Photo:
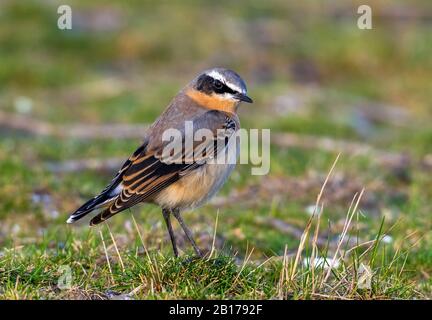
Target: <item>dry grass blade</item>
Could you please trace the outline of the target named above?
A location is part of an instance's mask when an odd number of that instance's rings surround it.
[[[304,248],[306,240],[308,236],[310,228],[318,207],[320,203],[322,196],[328,181],[336,165],[341,154],[339,153],[336,158],[331,167],[327,175],[325,180],[317,197],[315,206],[311,217],[310,218],[302,235],[295,259],[290,278],[291,282],[294,279],[296,272],[297,267],[301,256],[301,254]]]
[[[112,282],[113,284],[114,282],[114,280],[111,265],[109,260],[109,256],[107,250],[107,249],[102,232],[100,229],[99,232],[102,242],[105,254],[106,259],[110,274]]]
[[[213,254],[215,250],[215,244],[217,228],[218,224],[219,210],[217,212],[215,224],[214,232],[213,236],[212,245],[210,253],[208,257],[208,260],[210,260],[213,255]]]
[[[278,281],[277,291],[277,295],[279,299],[283,299],[284,297],[284,285],[288,278],[288,266],[287,264],[288,260],[287,249],[287,245],[285,245],[284,253],[283,257],[282,268],[280,272],[279,283]]]
[[[156,274],[159,280],[159,273],[157,269],[157,265],[153,263],[146,246],[145,245],[143,237],[136,221],[133,214],[132,215],[132,220],[134,224],[134,226],[140,239],[142,245],[145,252],[146,256],[148,260],[150,270],[152,275]]]
[[[254,250],[254,248],[253,247],[248,255],[248,246],[246,249],[246,258],[244,260],[241,268],[233,282],[232,287],[236,284],[238,280],[244,269],[247,265]]]
[[[314,236],[312,244],[312,255],[311,253],[310,263],[312,275],[312,280],[311,278],[312,284],[312,295],[315,291],[315,283],[316,285],[315,276],[315,259],[317,255],[318,251],[318,242],[319,230],[322,212],[323,212],[323,204],[321,204],[320,210],[318,214],[317,220],[315,228]]]
[[[346,297],[344,297],[337,295],[338,296],[333,295],[329,295],[316,293],[314,293],[311,295],[321,298],[323,298],[331,300],[354,300]]]
[[[324,278],[322,282],[322,284],[326,282],[328,279],[330,275],[334,265],[336,259],[339,253],[341,246],[348,231],[353,217],[356,212],[361,199],[364,193],[365,189],[363,189],[360,193],[357,198],[357,193],[352,200],[356,199],[356,201],[354,207],[350,213],[349,209],[342,233],[339,239],[338,245],[334,254],[333,258],[330,263],[330,265]]]
[[[108,224],[107,222],[106,224],[107,228],[109,232],[111,238],[116,252],[119,259],[120,264],[123,272],[125,271],[125,267],[121,256],[119,251],[114,237],[112,233]]]

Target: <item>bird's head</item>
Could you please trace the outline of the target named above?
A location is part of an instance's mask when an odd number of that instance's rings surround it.
[[[240,102],[252,103],[253,101],[247,94],[247,90],[246,85],[242,78],[235,72],[231,70],[222,68],[214,68],[205,71],[193,80],[186,92],[186,94],[199,104],[206,108],[224,111],[233,112],[235,111]]]

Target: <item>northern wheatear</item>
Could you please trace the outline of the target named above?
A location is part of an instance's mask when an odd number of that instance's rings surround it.
[[[248,97],[245,83],[238,74],[231,70],[220,68],[213,68],[202,73],[177,94],[166,109],[148,130],[143,143],[123,165],[111,182],[101,193],[78,208],[68,219],[67,223],[73,223],[94,210],[104,208],[90,221],[90,225],[96,225],[116,214],[141,202],[158,204],[161,208],[171,240],[175,256],[178,256],[176,241],[170,220],[171,213],[177,219],[197,254],[203,256],[193,239],[192,234],[182,219],[181,212],[199,207],[212,197],[220,189],[235,166],[235,161],[219,162],[214,160],[218,155],[230,153],[231,142],[237,140],[237,132],[240,128],[237,109],[241,101],[252,103],[252,99]],[[194,134],[203,129],[211,132],[212,138],[204,143],[205,150],[203,153],[203,143],[191,142],[192,151],[182,145],[180,161],[173,161],[163,156],[168,143],[162,138],[168,130],[179,130],[183,144],[186,140],[185,127],[186,122],[192,123]],[[236,159],[239,152],[238,143],[234,143],[234,151]],[[194,154],[191,159],[187,154]]]

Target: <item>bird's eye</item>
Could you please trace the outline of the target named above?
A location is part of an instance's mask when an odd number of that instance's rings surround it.
[[[214,83],[214,87],[217,89],[222,89],[223,87],[223,83],[221,81],[217,80],[215,80]]]

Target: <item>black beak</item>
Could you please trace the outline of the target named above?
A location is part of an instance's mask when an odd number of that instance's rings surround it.
[[[243,101],[249,103],[253,103],[253,100],[249,97],[246,95],[241,93],[237,93],[236,95],[235,93],[235,98],[241,101]]]

